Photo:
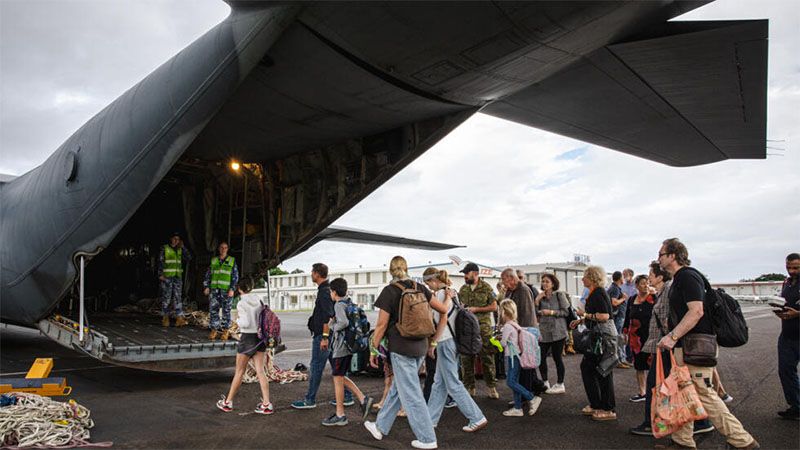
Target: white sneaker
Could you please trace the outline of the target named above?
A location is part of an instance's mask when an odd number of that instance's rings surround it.
[[[382,431],[378,430],[377,426],[375,422],[374,422],[367,421],[363,422],[364,427],[370,432],[374,439],[378,440],[382,440],[383,436]]]
[[[529,403],[529,410],[528,415],[531,416],[535,415],[542,401],[542,398],[538,396],[534,396],[534,397]]]
[[[475,432],[487,426],[488,425],[488,421],[484,416],[482,419],[474,423],[471,423],[461,428],[465,432]]]
[[[508,410],[507,410],[502,413],[504,416],[511,417],[520,417],[524,416],[523,409],[512,408]]]
[[[546,394],[564,394],[565,392],[565,387],[563,383],[555,383],[551,388],[547,389]]]
[[[550,385],[549,381],[544,381],[544,386],[548,389],[550,389],[551,385]]]
[[[414,440],[411,442],[411,446],[415,448],[422,449],[437,449],[438,447],[437,442],[427,443],[423,443],[418,440]]]

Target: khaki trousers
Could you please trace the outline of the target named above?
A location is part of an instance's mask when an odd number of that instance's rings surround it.
[[[715,427],[726,439],[731,446],[738,448],[745,447],[751,444],[754,439],[749,433],[745,431],[741,423],[729,410],[726,404],[721,400],[712,384],[714,367],[702,367],[687,365],[700,400],[707,412],[709,419]],[[672,440],[680,445],[690,447],[697,447],[693,438],[693,422],[690,421],[672,434]],[[684,366],[682,348],[674,348],[674,354],[678,365]]]

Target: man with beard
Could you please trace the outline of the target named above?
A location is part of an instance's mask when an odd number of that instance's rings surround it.
[[[496,380],[494,356],[495,350],[490,341],[494,327],[492,314],[497,308],[497,303],[494,292],[489,284],[478,277],[479,269],[476,263],[469,263],[460,271],[464,274],[465,284],[460,290],[458,296],[463,305],[478,318],[480,324],[482,344],[482,349],[479,354],[483,371],[483,377],[487,387],[487,395],[491,398],[496,399],[500,397],[496,389]],[[461,355],[461,361],[462,379],[465,386],[472,396],[476,396],[475,379],[475,357],[471,355]]]

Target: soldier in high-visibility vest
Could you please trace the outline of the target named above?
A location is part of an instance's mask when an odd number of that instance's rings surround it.
[[[183,265],[191,259],[191,255],[184,246],[179,233],[175,232],[171,235],[169,244],[163,245],[159,253],[158,275],[159,275],[162,306],[162,325],[168,328],[170,324],[170,304],[174,304],[175,327],[187,326],[187,322],[183,315],[182,307]]]
[[[218,247],[219,255],[212,258],[209,268],[206,272],[203,283],[205,295],[209,296],[210,318],[210,330],[209,339],[214,340],[220,335],[221,340],[227,340],[229,336],[229,329],[231,321],[231,309],[233,297],[239,280],[239,273],[233,256],[228,255],[229,245],[223,240]]]

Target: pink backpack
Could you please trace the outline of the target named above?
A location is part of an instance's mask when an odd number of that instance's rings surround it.
[[[538,328],[532,327],[523,328],[515,324],[515,326],[518,332],[518,345],[520,353],[519,359],[521,367],[525,369],[534,369],[539,367],[541,360],[540,348],[538,343],[540,334]]]

